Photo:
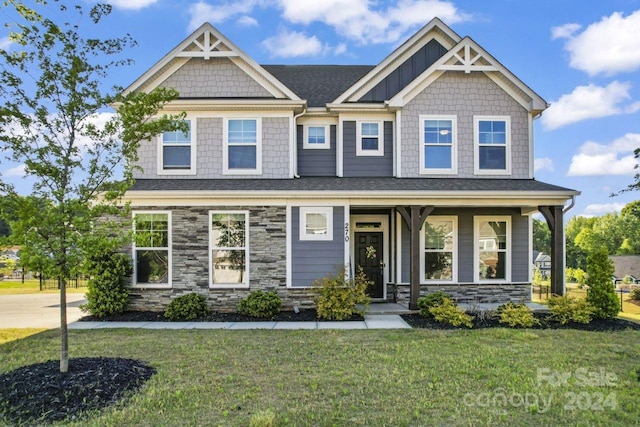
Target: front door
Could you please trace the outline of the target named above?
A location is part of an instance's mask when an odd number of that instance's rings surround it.
[[[356,275],[358,266],[362,267],[369,280],[375,282],[369,289],[369,295],[373,298],[383,298],[384,294],[383,282],[384,280],[384,273],[383,232],[355,232],[355,241],[356,239],[355,253]]]

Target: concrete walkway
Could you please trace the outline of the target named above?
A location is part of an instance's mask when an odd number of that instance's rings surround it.
[[[60,297],[59,293],[45,293],[41,294],[0,295],[0,328],[55,328],[60,326]],[[78,307],[87,302],[83,293],[67,293],[67,315],[68,323],[74,322],[84,315]]]

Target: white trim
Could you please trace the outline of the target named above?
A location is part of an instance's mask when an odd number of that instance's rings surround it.
[[[209,277],[209,289],[247,288],[249,288],[250,282],[250,244],[249,239],[250,235],[249,222],[249,211],[245,210],[210,210],[208,214],[208,239]],[[245,265],[244,282],[239,284],[213,284],[213,250],[217,248],[213,244],[212,216],[215,214],[241,214],[245,216],[245,245],[243,248],[237,247],[230,247],[225,249],[234,250],[241,249],[245,251]]]
[[[340,206],[342,206],[344,210],[343,219],[344,222],[343,227],[343,235],[342,237],[344,241],[344,260],[345,270],[348,274],[350,272],[351,252],[352,239],[351,236],[351,225],[350,204],[345,204]]]
[[[527,215],[528,233],[529,240],[528,245],[528,265],[534,264],[533,255],[533,214]],[[530,266],[528,274],[528,281],[532,283],[533,281],[533,270]],[[567,270],[562,270],[565,271]]]
[[[533,118],[532,114],[528,114],[528,144],[529,166],[529,172],[528,174],[530,180],[534,178],[535,165],[534,158],[535,155],[534,150],[534,133]]]
[[[458,142],[457,119],[457,115],[419,115],[419,135],[420,145],[419,160],[420,158],[419,173],[422,175],[429,175],[436,174],[440,175],[447,174],[457,174],[458,169],[457,160]],[[435,120],[450,121],[452,128],[452,141],[450,145],[451,149],[451,168],[425,168],[425,153],[424,122],[427,120]],[[447,146],[444,144],[431,144],[428,146]]]
[[[223,118],[223,175],[262,175],[262,117],[232,117],[228,116]],[[229,143],[228,139],[229,125],[229,120],[256,120],[256,141],[255,145],[256,149],[256,169],[229,169]],[[241,146],[254,146],[249,144],[241,144]],[[235,143],[230,145],[235,146]]]
[[[394,176],[398,178],[402,177],[402,137],[401,133],[402,111],[397,109],[395,118],[394,147],[394,151],[393,153],[395,161],[394,162]]]
[[[303,124],[303,149],[330,149],[330,124],[316,124],[310,123],[308,124]],[[309,143],[309,127],[320,128],[324,129],[324,135],[325,141],[322,143]]]
[[[157,144],[157,175],[196,175],[197,171],[197,117],[189,115],[183,120],[189,122],[190,132],[190,142],[188,146],[190,147],[190,167],[187,169],[178,169],[164,168],[164,133],[162,133],[156,137]],[[179,144],[167,144],[167,146],[187,147],[187,144]]]
[[[134,233],[134,237],[131,250],[132,250],[133,270],[131,285],[132,288],[155,289],[168,289],[172,288],[172,212],[164,210],[134,210],[132,213],[132,226]],[[137,264],[136,249],[163,250],[165,247],[147,248],[137,248],[135,242],[135,216],[140,214],[163,214],[167,215],[167,230],[168,234],[167,238],[168,264],[168,269],[167,273],[168,277],[168,281],[166,284],[150,283],[136,283],[137,273]]]
[[[458,283],[458,241],[459,239],[458,216],[452,215],[429,215],[427,218],[420,231],[420,247],[423,255],[420,258],[420,270],[421,274],[420,279],[421,284],[427,284],[440,283],[444,285]],[[425,279],[425,254],[427,251],[425,247],[426,243],[426,223],[431,220],[451,221],[453,224],[453,246],[451,251],[452,253],[452,279]],[[429,252],[436,252],[434,249]],[[440,252],[449,252],[444,250]]]
[[[286,208],[286,229],[285,233],[286,245],[286,288],[292,288],[292,248],[292,206],[287,203]]]
[[[360,157],[371,156],[375,156],[379,157],[384,156],[384,122],[377,120],[366,120],[356,120],[356,156],[362,156]],[[363,135],[362,134],[362,124],[376,124],[378,132],[377,136],[378,142],[378,146],[376,150],[367,150],[363,149],[362,144]]]
[[[511,283],[511,266],[513,253],[512,242],[512,220],[511,216],[503,216],[479,215],[474,217],[474,237],[473,241],[474,253],[474,265],[473,269],[474,273],[474,282],[481,283]],[[487,221],[506,222],[506,243],[507,247],[504,251],[506,260],[505,271],[505,279],[496,279],[480,280],[479,262],[480,258],[479,243],[479,227],[481,222],[485,222]],[[496,249],[499,252],[503,250]],[[526,265],[530,265],[529,261]]]
[[[299,207],[299,241],[334,241],[333,231],[333,219],[334,215],[332,206],[324,207]],[[326,219],[326,234],[311,234],[307,233],[307,214],[315,214],[324,215]]]
[[[289,118],[289,172],[288,174],[289,178],[294,178],[297,174],[297,159],[298,155],[297,150],[297,128],[294,113]]]
[[[511,137],[511,117],[502,115],[473,115],[474,147],[474,175],[511,175],[511,148],[512,144]],[[505,169],[480,169],[480,160],[479,125],[479,121],[504,121],[505,123],[506,136],[505,149]],[[497,147],[501,147],[503,145],[494,145]]]
[[[336,173],[337,177],[343,177],[344,157],[344,152],[343,154],[344,146],[343,140],[344,128],[344,120],[341,114],[338,121],[337,135],[336,150]]]
[[[383,236],[383,258],[382,260],[384,265],[383,272],[383,299],[387,299],[387,283],[389,283],[390,271],[390,265],[389,236],[390,232],[389,227],[389,219],[387,215],[352,215],[350,218],[350,225],[351,231],[350,236],[350,240],[355,242],[355,234],[358,232],[382,232]],[[357,222],[380,222],[382,227],[378,230],[366,229],[357,229]],[[349,258],[355,273],[355,243],[351,245]]]
[[[396,266],[396,273],[395,282],[400,283],[402,279],[402,229],[403,219],[400,213],[396,211],[395,213],[396,237]]]

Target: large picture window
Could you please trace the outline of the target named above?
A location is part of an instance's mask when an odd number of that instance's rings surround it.
[[[430,216],[425,223],[423,236],[424,240],[424,280],[429,281],[446,281],[450,282],[458,280],[456,276],[457,239],[457,217],[434,216]]]
[[[165,132],[161,135],[160,140],[161,144],[159,161],[160,165],[159,172],[166,174],[183,174],[188,173],[190,174],[195,172],[195,130],[191,120],[184,120],[189,129],[185,132],[178,130]]]
[[[258,119],[227,119],[225,122],[224,155],[224,172],[228,174],[257,174],[261,173],[261,121]]]
[[[211,211],[210,216],[210,286],[231,286],[236,287],[249,285],[248,268],[249,259],[248,254],[248,212],[241,212]]]
[[[169,212],[134,212],[134,242],[133,246],[134,266],[134,286],[169,287],[171,283],[171,216]]]
[[[504,217],[478,217],[474,218],[475,226],[476,266],[476,277],[478,281],[510,281],[511,221],[509,216]]]
[[[475,172],[478,174],[490,174],[494,173],[501,174],[510,173],[510,148],[511,142],[510,117],[474,116],[475,152]]]
[[[382,134],[382,122],[367,122],[363,121],[361,122],[357,122],[356,149],[356,156],[384,156],[384,142]]]
[[[420,116],[421,129],[420,136],[421,145],[420,154],[420,173],[447,174],[456,173],[456,163],[457,121],[455,116]]]

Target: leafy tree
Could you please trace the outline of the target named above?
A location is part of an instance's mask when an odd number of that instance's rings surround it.
[[[594,252],[588,257],[587,264],[587,276],[586,283],[589,287],[586,299],[595,309],[594,317],[599,318],[611,318],[617,316],[620,309],[620,304],[615,292],[613,280],[614,267],[605,248]]]
[[[547,224],[546,221],[533,218],[533,249],[546,254],[550,254],[551,244],[551,233]]]
[[[68,342],[66,308],[66,282],[73,276],[87,254],[122,246],[125,236],[117,216],[127,214],[126,209],[118,208],[119,200],[132,183],[132,165],[137,159],[137,149],[141,143],[166,130],[184,130],[181,120],[184,116],[157,115],[163,105],[178,95],[173,89],[160,89],[147,93],[122,94],[117,88],[104,88],[104,80],[114,68],[129,64],[129,60],[119,58],[123,50],[136,44],[129,36],[107,39],[83,38],[77,23],[88,24],[85,34],[95,33],[95,27],[112,11],[109,5],[95,4],[87,10],[81,6],[70,8],[58,1],[48,2],[37,0],[26,5],[20,0],[5,0],[4,14],[15,13],[16,21],[10,24],[12,47],[0,49],[0,146],[10,160],[25,165],[25,176],[35,178],[29,197],[20,197],[13,186],[5,182],[0,183],[0,195],[4,195],[2,210],[4,219],[8,220],[27,259],[38,261],[49,275],[60,278],[61,338],[60,371],[68,372]],[[110,116],[102,126],[94,120],[112,106],[117,106],[117,113]],[[65,23],[57,23],[46,16],[61,16],[69,20]],[[117,168],[122,168],[123,179],[116,179]],[[7,217],[7,212],[12,212],[14,220]]]
[[[627,204],[621,211],[621,215],[622,217],[629,216],[633,216],[639,219],[640,219],[640,200],[636,200]]]

